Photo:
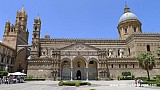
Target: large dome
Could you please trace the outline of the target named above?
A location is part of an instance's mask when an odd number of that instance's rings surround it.
[[[120,17],[119,22],[121,22],[127,20],[133,19],[138,20],[138,17],[134,14],[130,12],[127,12],[125,13]]]

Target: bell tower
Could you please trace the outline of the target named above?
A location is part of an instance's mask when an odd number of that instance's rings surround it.
[[[15,49],[16,49],[17,45],[27,45],[28,43],[28,39],[29,33],[27,27],[26,29],[27,25],[27,20],[28,16],[24,9],[24,5],[19,13],[18,11],[17,11],[15,24],[11,24],[9,20],[6,22],[4,33],[2,43],[6,44],[11,47]]]
[[[40,40],[40,36],[41,24],[41,20],[39,16],[35,19],[34,20],[33,30],[32,39],[32,45],[31,54],[31,58],[35,57],[39,57],[40,55],[40,50],[39,52],[40,46],[40,42],[39,44]]]
[[[125,4],[124,13],[120,18],[119,23],[117,28],[119,33],[119,38],[122,40],[126,39],[131,35],[134,33],[142,33],[141,27],[142,23],[139,21],[137,16],[131,12],[129,7],[126,5]]]

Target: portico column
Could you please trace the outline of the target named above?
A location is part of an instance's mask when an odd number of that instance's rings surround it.
[[[71,76],[71,82],[73,80],[72,77],[73,78],[72,74],[73,70],[73,67],[71,67],[71,73],[70,71]]]
[[[88,81],[88,66],[86,69],[86,78],[87,76],[86,80]]]
[[[73,79],[73,63],[71,59],[71,69],[70,67],[71,71],[70,69],[71,78],[71,82]]]

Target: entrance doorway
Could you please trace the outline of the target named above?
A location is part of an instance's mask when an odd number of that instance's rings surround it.
[[[81,80],[81,72],[82,71],[78,70],[76,76],[77,80]]]

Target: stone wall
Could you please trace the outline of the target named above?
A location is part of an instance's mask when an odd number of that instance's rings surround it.
[[[118,70],[114,69],[116,70],[110,70],[109,69],[111,78],[113,78],[117,79],[117,76],[122,76],[122,72],[132,72],[130,73],[136,77],[147,77],[147,73],[146,70],[140,69],[122,69]],[[160,74],[160,69],[154,69],[150,71],[150,76],[152,77],[158,74]]]

